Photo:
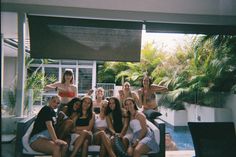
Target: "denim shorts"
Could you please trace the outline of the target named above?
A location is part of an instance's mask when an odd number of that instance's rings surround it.
[[[44,138],[50,140],[52,139],[48,131],[49,130],[45,130],[40,132],[39,133],[32,136],[29,140],[29,145],[36,141],[36,140],[40,138]]]

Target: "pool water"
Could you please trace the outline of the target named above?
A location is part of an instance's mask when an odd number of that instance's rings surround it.
[[[191,134],[188,128],[189,127],[182,127],[174,128],[171,126],[166,125],[166,133],[169,133],[171,135],[172,139],[176,144],[178,150],[194,150]]]

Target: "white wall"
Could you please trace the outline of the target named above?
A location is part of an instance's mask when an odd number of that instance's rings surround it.
[[[236,128],[236,94],[231,94],[227,96],[226,107],[227,108],[231,110],[232,112],[232,118]]]
[[[3,104],[6,104],[8,101],[7,91],[11,88],[15,88],[14,87],[16,84],[16,79],[17,63],[17,58],[13,57],[4,57],[4,71],[3,76],[4,74],[3,79],[4,79],[3,82],[4,95],[2,96],[4,97],[3,100]]]

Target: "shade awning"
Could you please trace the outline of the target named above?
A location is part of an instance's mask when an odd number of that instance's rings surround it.
[[[30,40],[31,57],[36,58],[66,59],[84,60],[113,61],[140,61],[141,44],[142,26],[142,22],[119,21],[111,20],[80,19],[76,18],[54,17],[28,15],[29,26]]]

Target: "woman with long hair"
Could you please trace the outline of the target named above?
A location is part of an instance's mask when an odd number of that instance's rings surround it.
[[[60,110],[70,101],[75,97],[77,97],[78,93],[78,90],[76,85],[74,85],[74,77],[73,70],[71,69],[65,69],[65,72],[63,74],[62,81],[51,84],[45,86],[44,90],[47,91],[53,90],[57,91],[58,95],[61,99],[61,104],[58,108],[58,111],[62,111]]]
[[[104,100],[103,100],[100,105],[100,113],[95,115],[95,120],[93,140],[95,145],[100,145],[100,157],[104,157],[108,152],[109,157],[114,157],[116,156],[112,148],[112,145],[110,140],[111,136],[115,134],[115,131],[112,125],[112,123],[110,119],[106,114],[106,112],[108,105],[108,101]]]
[[[108,105],[107,114],[111,121],[116,134],[117,135],[121,138],[123,143],[125,146],[125,148],[127,148],[129,140],[129,135],[127,135],[128,126],[129,122],[129,118],[127,113],[125,109],[126,108],[121,108],[120,102],[118,98],[116,97],[110,97],[108,101]]]
[[[77,98],[73,98],[68,104],[64,106],[60,112],[58,114],[57,123],[56,128],[58,137],[61,139],[68,140],[68,136],[73,128],[74,125],[79,115],[79,111],[81,104],[81,99],[76,97]]]
[[[138,108],[134,99],[132,98],[127,98],[124,103],[128,111],[128,113],[130,117],[129,125],[131,129],[133,132],[129,147],[127,153],[128,151],[128,155],[135,157],[142,157],[140,156],[147,153],[150,151],[157,152],[159,148],[157,143],[156,143],[154,134],[147,126],[146,119],[145,115],[141,112],[138,112]]]
[[[84,96],[82,99],[81,109],[79,111],[79,116],[76,121],[75,126],[76,127],[72,130],[73,134],[71,136],[71,141],[70,146],[74,147],[73,148],[72,152],[70,157],[75,157],[80,148],[82,147],[82,157],[87,157],[89,143],[91,143],[92,135],[92,130],[94,125],[95,115],[93,111],[92,112],[93,102],[90,96]]]
[[[140,103],[144,111],[147,110],[151,109],[152,110],[157,110],[158,108],[156,94],[158,92],[165,92],[169,90],[166,87],[154,84],[153,83],[151,77],[147,76],[149,75],[144,75],[143,79],[142,80],[142,89],[141,87],[138,91],[139,99],[139,105]]]

